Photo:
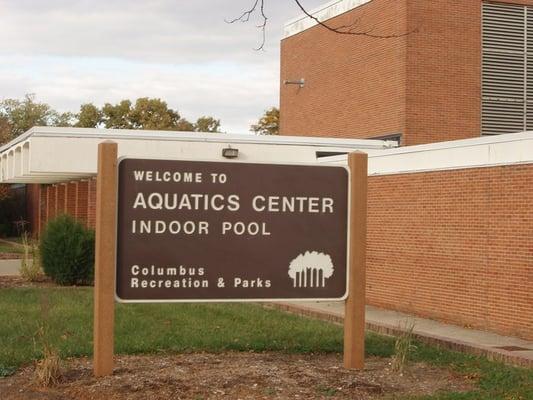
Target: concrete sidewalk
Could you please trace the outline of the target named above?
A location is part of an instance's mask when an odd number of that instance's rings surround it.
[[[488,332],[464,328],[406,314],[367,306],[366,311],[366,329],[384,334],[398,335],[408,326],[414,323],[413,335],[419,340],[426,343],[434,344],[451,349],[485,356],[491,359],[523,367],[533,367],[533,342]],[[340,323],[344,320],[344,302],[298,302],[296,303],[272,303],[275,308],[302,315]]]
[[[10,260],[0,260],[0,276],[20,275],[18,274],[20,274],[19,269],[20,269],[21,261],[20,259],[14,259]]]

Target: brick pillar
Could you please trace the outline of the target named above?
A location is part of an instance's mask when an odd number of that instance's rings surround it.
[[[64,213],[65,213],[66,209],[66,191],[67,185],[64,183],[62,183],[57,185],[57,215]]]
[[[65,200],[65,211],[67,214],[76,218],[76,213],[77,203],[76,205],[77,197],[77,190],[78,182],[70,182],[65,185],[66,189]]]
[[[26,196],[26,219],[29,223],[28,230],[32,237],[37,236],[38,228],[40,217],[40,185],[36,184],[27,184],[26,187],[25,198]]]
[[[86,179],[81,181],[77,182],[76,205],[76,218],[80,221],[86,226],[88,221],[88,209],[89,183]]]
[[[48,197],[47,192],[48,194],[48,185],[40,185],[40,189],[39,212],[39,219],[37,229],[37,236],[40,236],[43,230],[46,225],[47,219],[47,213],[48,209],[47,207],[48,203],[47,201]]]
[[[91,178],[88,183],[89,188],[88,192],[88,200],[87,223],[88,227],[95,229],[96,222],[96,178]]]
[[[50,185],[47,189],[48,197],[48,201],[47,222],[48,222],[53,219],[54,219],[57,214],[57,185]]]

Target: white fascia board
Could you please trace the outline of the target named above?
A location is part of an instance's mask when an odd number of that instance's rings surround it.
[[[373,0],[332,0],[316,8],[308,11],[309,13],[315,17],[321,22],[328,20],[358,7]],[[283,31],[283,38],[286,38],[295,35],[312,27],[317,25],[318,23],[304,14],[289,20],[284,24]]]
[[[368,150],[369,161],[368,172],[369,176],[413,173],[460,169],[489,167],[507,165],[533,163],[533,132],[523,132],[525,133],[509,134],[421,145],[411,146],[378,151]],[[347,156],[333,156],[319,160],[320,163],[329,163],[341,165],[347,165]]]
[[[54,137],[77,138],[95,138],[113,140],[121,139],[126,140],[131,139],[135,140],[158,141],[202,142],[225,143],[230,142],[234,143],[267,144],[292,146],[344,147],[349,149],[372,148],[389,148],[397,146],[396,142],[392,141],[369,139],[352,139],[320,137],[266,135],[240,134],[212,133],[171,131],[139,130],[60,127],[35,127],[0,148],[0,153],[18,143],[31,137]]]
[[[200,140],[192,135],[197,140],[159,140],[152,137],[148,139],[136,131],[134,135],[122,136],[118,135],[80,134],[74,136],[70,133],[63,134],[41,133],[26,137],[26,142],[18,143],[5,150],[3,154],[9,154],[6,158],[8,167],[12,166],[14,149],[22,148],[26,165],[22,165],[18,172],[0,176],[0,180],[7,182],[38,182],[47,183],[60,181],[65,177],[88,177],[96,175],[98,144],[107,139],[111,139],[118,143],[118,156],[178,159],[218,160],[227,161],[222,155],[222,149],[230,146],[239,149],[239,156],[236,162],[298,162],[313,163],[317,161],[317,152],[332,152],[345,153],[356,150],[369,150],[363,146],[355,146],[353,142],[348,146],[332,147],[333,141],[325,142],[330,145],[323,146],[319,139],[314,145],[283,145],[278,142],[263,142],[259,145],[256,141],[236,140],[228,140],[229,136],[221,134],[218,140]],[[1,167],[5,166],[2,158]]]

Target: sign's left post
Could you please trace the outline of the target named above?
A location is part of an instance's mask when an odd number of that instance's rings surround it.
[[[99,144],[98,149],[96,216],[94,301],[93,366],[93,372],[95,376],[104,376],[112,374],[114,365],[114,313],[116,233],[117,181],[117,143],[106,141]]]

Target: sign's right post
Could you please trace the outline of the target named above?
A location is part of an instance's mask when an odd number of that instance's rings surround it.
[[[350,209],[349,228],[350,232],[349,239],[349,292],[345,304],[344,333],[344,367],[350,369],[364,369],[365,337],[365,296],[366,274],[366,242],[367,220],[367,183],[368,157],[366,153],[360,152],[353,152],[348,155],[348,164],[350,171]]]

